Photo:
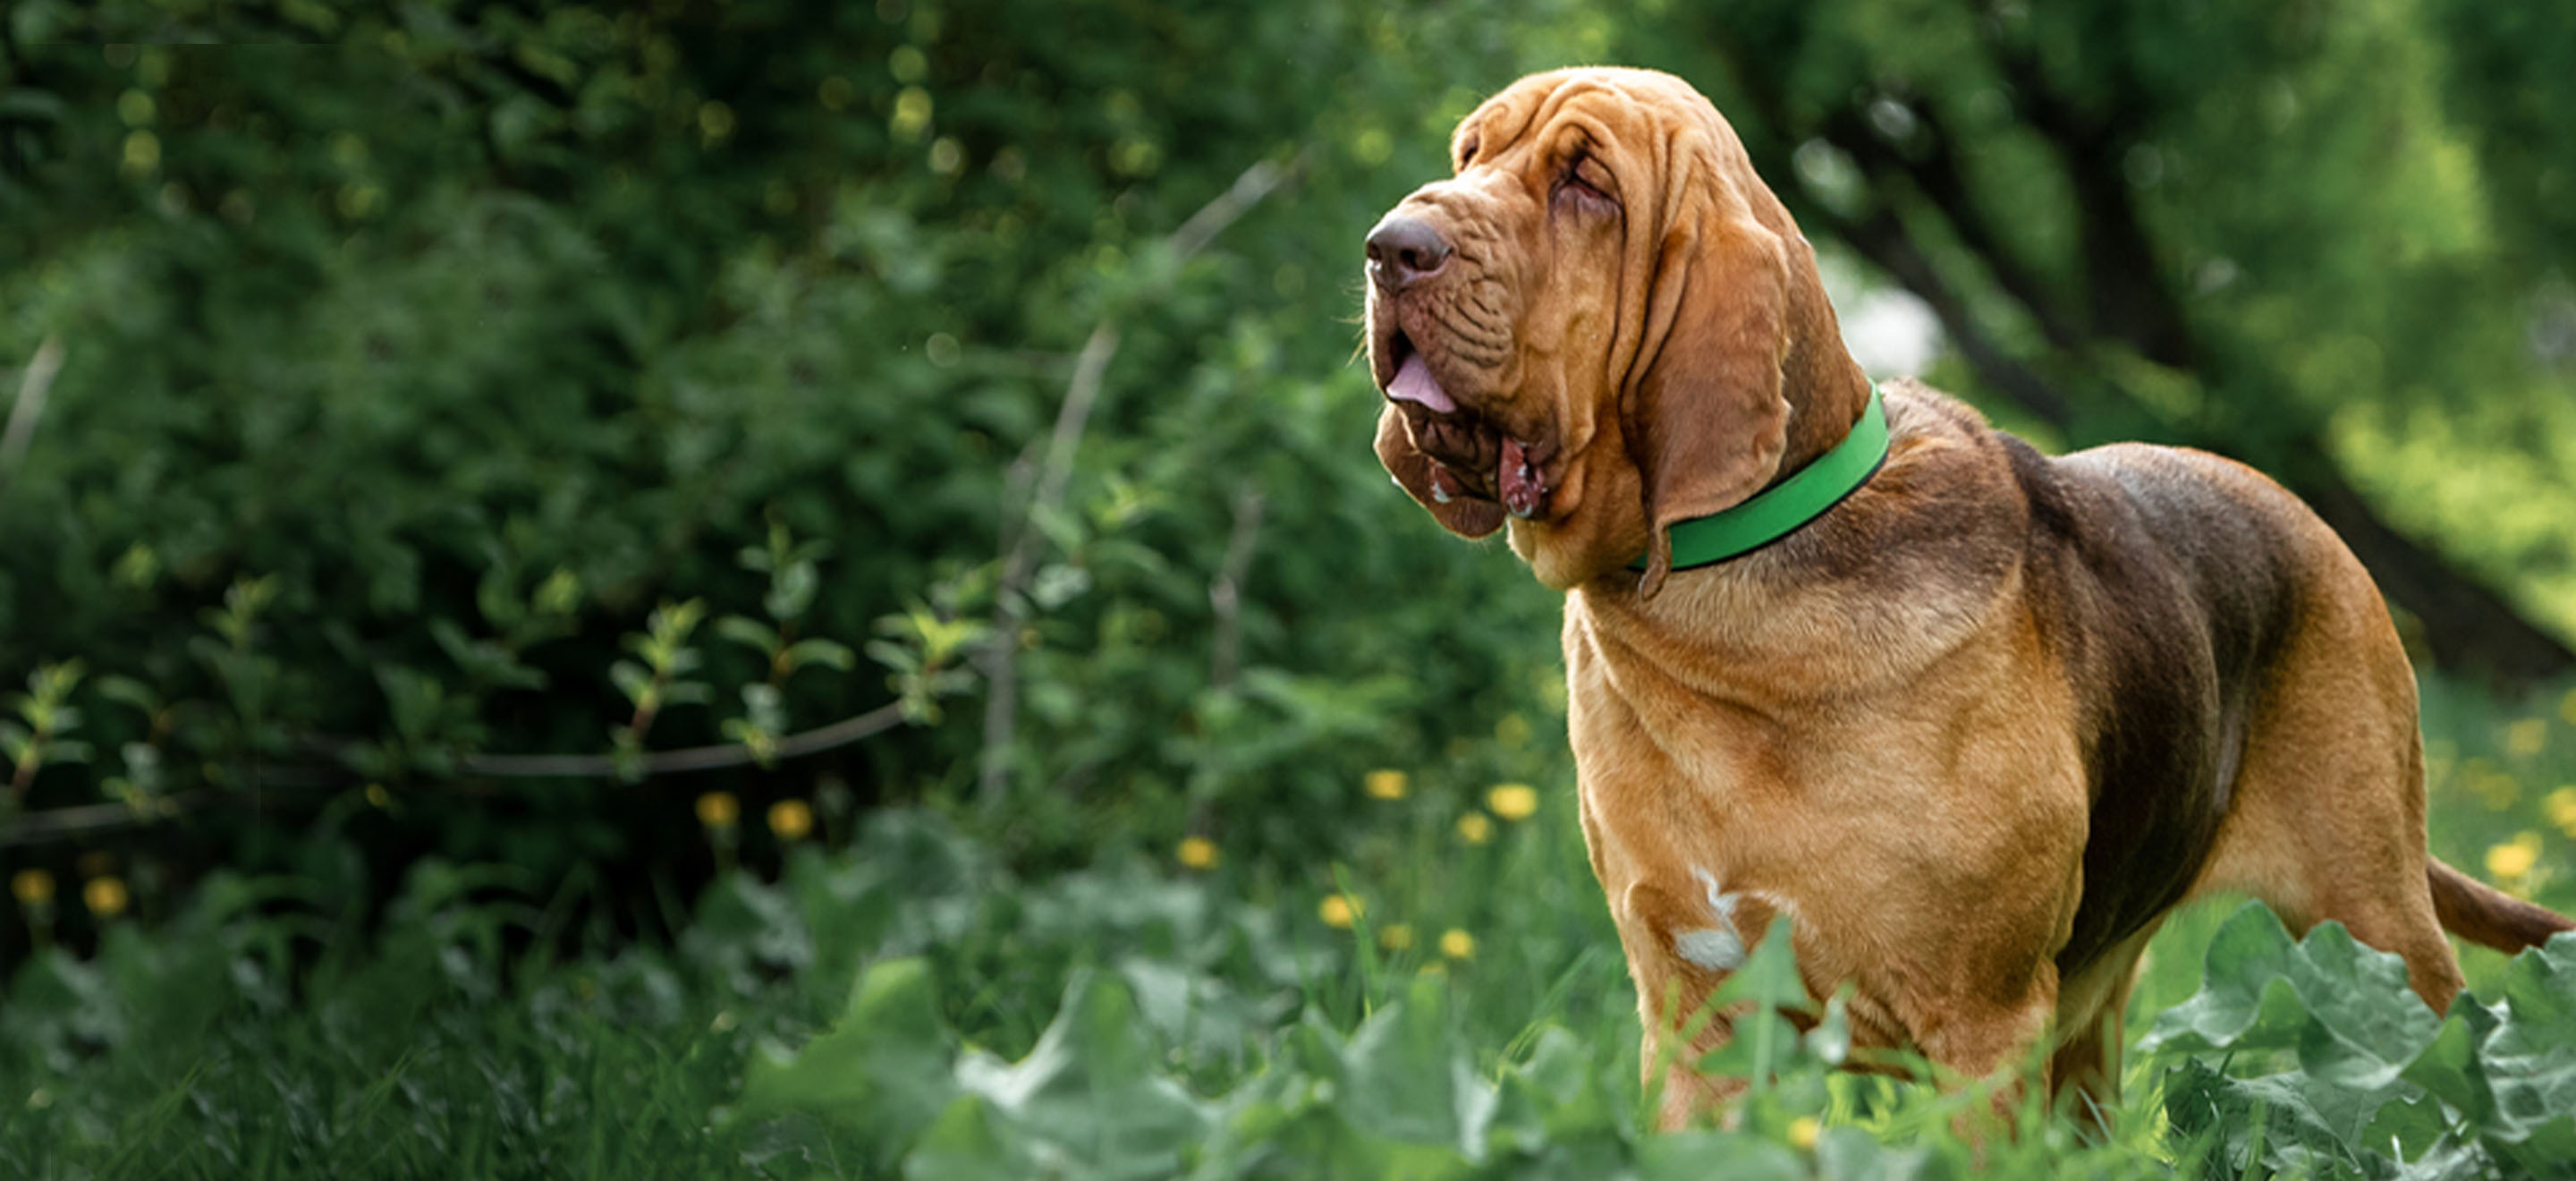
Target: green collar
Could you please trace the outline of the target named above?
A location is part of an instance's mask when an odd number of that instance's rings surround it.
[[[1879,470],[1889,450],[1890,438],[1882,398],[1874,382],[1866,410],[1844,440],[1780,483],[1743,502],[1712,515],[1670,525],[1671,569],[1677,571],[1729,560],[1775,542],[1822,516],[1869,480]],[[1643,570],[1647,563],[1643,556],[1630,564],[1631,569]]]

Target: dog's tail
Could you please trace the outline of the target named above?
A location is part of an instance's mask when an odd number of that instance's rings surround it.
[[[2440,925],[2451,933],[2472,942],[2509,953],[2543,943],[2556,933],[2576,930],[2576,922],[2542,907],[2510,896],[2468,876],[2437,859],[2428,859],[2427,872],[2434,906]]]

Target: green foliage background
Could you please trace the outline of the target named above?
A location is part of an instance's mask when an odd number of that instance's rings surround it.
[[[1640,1168],[1627,988],[1566,818],[1554,604],[1501,549],[1449,539],[1387,486],[1364,447],[1377,398],[1352,360],[1359,235],[1441,161],[1453,120],[1519,72],[1588,60],[1671,68],[1713,95],[1838,272],[1924,298],[1951,344],[1929,376],[2052,448],[2139,437],[2239,454],[2309,495],[2372,561],[2427,669],[2437,851],[2566,908],[2576,801],[2558,688],[2503,704],[2445,675],[2520,691],[2563,672],[2576,614],[2576,138],[2576,24],[2532,7],[2431,0],[2049,6],[1885,0],[1586,8],[1549,0],[1428,5],[667,1],[638,5],[21,0],[0,17],[0,394],[51,340],[63,359],[20,458],[0,447],[0,669],[24,671],[0,808],[0,876],[29,883],[0,953],[17,970],[0,1089],[0,1160],[130,1164],[99,1145],[190,1142],[209,1174],[483,1158],[630,1174],[638,1161],[808,1163],[855,1135],[891,1162],[910,1141],[830,1126],[829,1103],[772,1094],[810,1128],[698,1135],[759,1037],[799,1043],[830,1023],[863,966],[928,952],[943,1022],[969,1045],[1020,1062],[1084,966],[1121,972],[1183,1064],[1146,1088],[1314,1114],[1267,1088],[1343,1078],[1366,1039],[1417,1037],[1505,1096],[1526,1071],[1568,1070],[1620,1098],[1493,1117],[1531,1153]],[[770,741],[900,702],[907,725],[823,755],[690,775],[639,775],[651,750]],[[1766,1123],[1741,1151],[1777,1163],[1792,1117],[1812,1111],[1901,1144],[1956,1112],[1844,1091]],[[1462,852],[1457,828],[1497,782],[1536,785],[1557,828]],[[1061,408],[1104,324],[1117,334],[1057,496],[1045,486]],[[2185,1155],[2138,1066],[2122,1169]],[[1279,1161],[1449,1158],[1309,1129],[1279,1133]],[[1316,901],[1346,889],[1409,927],[1407,950],[1320,926]],[[1186,258],[1171,236],[1248,173],[1279,184]],[[868,865],[920,855],[976,881],[897,905]],[[488,770],[501,754],[609,755],[621,776],[527,778]],[[426,1109],[484,1076],[582,1101]],[[2141,1010],[2188,995],[2207,923],[2184,931]],[[1008,649],[1016,702],[999,742],[982,676]],[[313,1083],[302,1097],[210,1079],[246,1062]],[[350,1031],[390,1012],[419,1014],[430,1051]],[[1449,1033],[1368,1033],[1367,1014],[1396,1000]],[[1414,969],[1446,962],[1466,978],[1447,1000],[1417,997]],[[1503,1169],[1520,1149],[1451,1138],[1460,1167]],[[299,1132],[206,1140],[285,1104]],[[865,899],[892,927],[817,934]],[[1186,880],[1173,850],[1203,840],[1219,876]],[[1155,1009],[1175,977],[1231,999]],[[772,826],[769,804],[811,801],[819,829]],[[1402,801],[1371,801],[1371,769],[1411,771]],[[616,1121],[650,1131],[618,1149],[584,1138]],[[1198,917],[1117,919],[1130,896]],[[1467,962],[1433,950],[1451,927],[1480,941]]]

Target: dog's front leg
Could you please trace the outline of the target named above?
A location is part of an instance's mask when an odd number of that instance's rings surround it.
[[[1753,947],[1780,911],[1773,901],[1762,895],[1728,893],[1706,872],[1698,872],[1692,896],[1686,898],[1649,881],[1631,885],[1620,902],[1619,929],[1639,999],[1644,1038],[1641,1050],[1642,1085],[1652,1094],[1659,1086],[1658,1126],[1672,1131],[1713,1115],[1722,1121],[1730,1104],[1747,1089],[1747,1079],[1706,1075],[1697,1064],[1729,1042],[1743,1005],[1719,1009],[1712,1000],[1722,983],[1747,961]]]
[[[2046,1087],[2046,1067],[2036,1056],[2056,1011],[2058,984],[2054,963],[2036,954],[2000,955],[1980,945],[1939,947],[1946,955],[1882,957],[1865,964],[1839,962],[1828,945],[1809,946],[1825,933],[1799,928],[1793,915],[1810,1001],[1843,980],[1857,987],[1849,1011],[1856,1048],[1918,1050],[1941,1069],[1943,1086],[1962,1087],[1993,1080],[1991,1111],[2007,1124],[2029,1082]],[[1731,892],[1702,872],[1689,896],[1650,881],[1634,883],[1623,893],[1617,918],[1639,999],[1644,1035],[1640,1073],[1650,1093],[1659,1088],[1658,1125],[1669,1131],[1712,1118],[1724,1125],[1729,1105],[1747,1089],[1748,1079],[1706,1075],[1697,1064],[1730,1041],[1746,1006],[1716,1007],[1711,999],[1734,971],[1747,963],[1757,942],[1787,904],[1760,891]],[[1802,1033],[1813,1020],[1804,1012],[1782,1013]],[[1974,1120],[1962,1116],[1962,1133],[1980,1139]]]

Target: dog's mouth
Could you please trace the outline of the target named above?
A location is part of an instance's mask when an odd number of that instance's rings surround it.
[[[1441,500],[1457,497],[1499,502],[1516,517],[1533,518],[1544,509],[1548,488],[1541,466],[1544,456],[1534,455],[1532,446],[1502,430],[1494,420],[1453,397],[1422,350],[1399,327],[1385,338],[1372,365],[1385,396],[1405,413],[1415,446],[1435,464],[1432,491]]]
[[[1452,414],[1458,411],[1457,405],[1431,371],[1428,361],[1400,329],[1393,338],[1392,347],[1399,359],[1394,377],[1385,385],[1385,394],[1394,401],[1415,403],[1436,414]]]

